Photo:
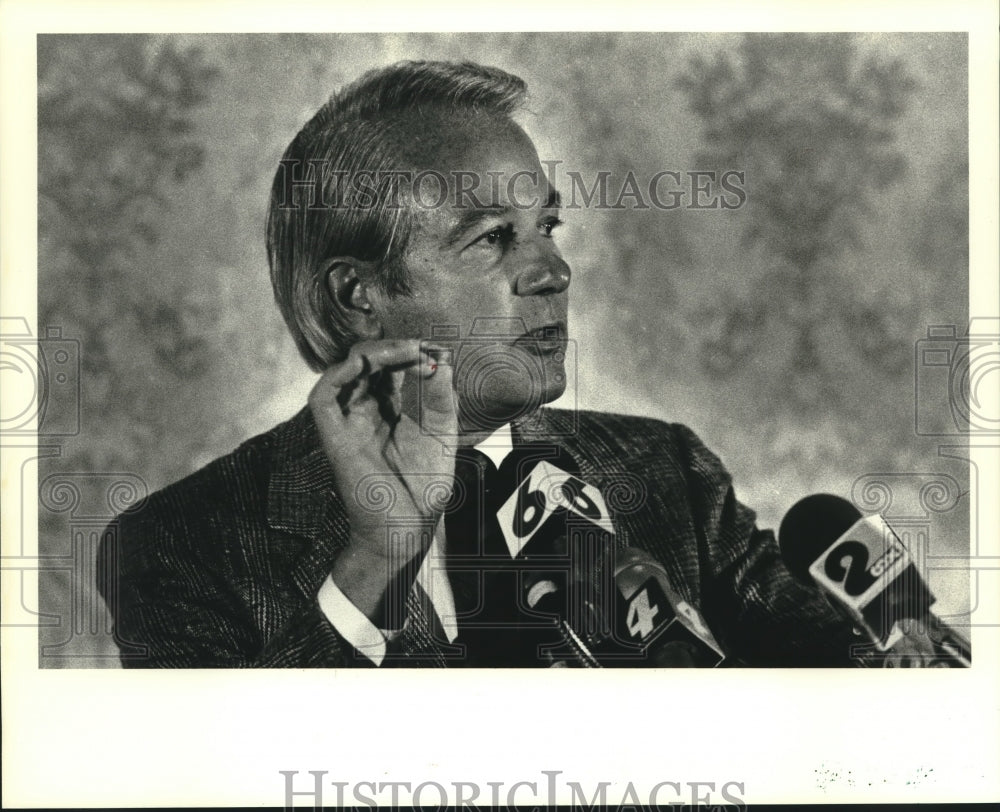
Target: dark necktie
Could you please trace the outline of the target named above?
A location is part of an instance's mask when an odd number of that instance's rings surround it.
[[[552,662],[542,653],[544,648],[560,642],[549,619],[525,612],[525,576],[530,577],[539,570],[528,550],[514,561],[497,518],[498,509],[512,496],[518,485],[540,459],[561,460],[558,449],[552,446],[524,444],[511,451],[498,470],[487,456],[475,449],[461,449],[456,456],[456,477],[458,485],[451,507],[444,517],[449,575],[454,595],[458,629],[457,642],[466,648],[465,665],[477,667],[544,667]]]
[[[479,667],[527,666],[532,664],[521,648],[521,629],[523,617],[518,607],[519,577],[497,519],[497,510],[513,488],[505,488],[496,467],[487,456],[475,449],[460,449],[456,457],[456,478],[458,483],[452,505],[444,517],[449,574],[454,594],[458,627],[457,643],[466,648],[465,665]]]

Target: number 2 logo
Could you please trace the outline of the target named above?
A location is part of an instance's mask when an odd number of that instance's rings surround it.
[[[867,570],[869,558],[869,548],[861,542],[856,540],[848,540],[840,544],[828,555],[824,564],[824,569],[826,576],[836,583],[842,583],[845,591],[849,595],[856,597],[861,595],[877,580]],[[846,567],[844,563],[845,558],[848,562]]]

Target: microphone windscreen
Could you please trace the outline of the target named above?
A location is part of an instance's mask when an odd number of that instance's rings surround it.
[[[785,565],[794,577],[807,584],[811,584],[813,580],[809,572],[810,565],[863,516],[852,503],[841,497],[829,494],[815,494],[802,499],[791,508],[781,522],[778,537],[779,546]]]

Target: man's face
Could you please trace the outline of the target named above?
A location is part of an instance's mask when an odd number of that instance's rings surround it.
[[[405,259],[410,275],[411,296],[379,297],[373,302],[387,338],[424,338],[455,349],[455,384],[459,399],[460,425],[469,431],[518,418],[561,395],[566,387],[565,365],[569,271],[554,241],[552,231],[560,224],[557,194],[548,184],[532,142],[519,127],[507,121],[491,120],[417,135],[414,141],[419,163],[442,174],[448,181],[448,198],[441,206],[439,183],[432,177],[425,182],[414,208],[414,223]],[[459,188],[476,190],[463,196]]]

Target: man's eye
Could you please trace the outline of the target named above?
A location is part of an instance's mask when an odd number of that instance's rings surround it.
[[[554,218],[544,222],[539,225],[539,230],[547,237],[551,237],[554,230],[559,226],[563,225],[564,221],[558,218]]]
[[[512,225],[509,224],[504,226],[499,226],[484,234],[481,240],[491,246],[496,245],[505,246],[513,242],[514,234],[514,230]]]

